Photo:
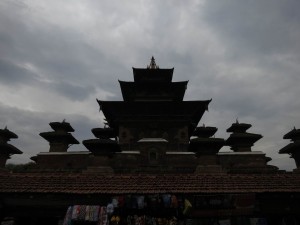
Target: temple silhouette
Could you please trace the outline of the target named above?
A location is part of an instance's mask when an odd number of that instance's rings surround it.
[[[7,142],[18,136],[7,129],[0,129],[0,220],[18,224],[87,224],[116,225],[121,224],[138,225],[243,224],[300,224],[300,175],[299,171],[300,159],[299,147],[300,139],[300,130],[296,128],[284,135],[284,139],[291,139],[291,143],[279,150],[279,154],[288,154],[295,159],[297,168],[292,172],[283,171],[267,163],[272,160],[261,151],[252,151],[252,147],[263,135],[248,132],[252,125],[236,120],[227,130],[229,136],[226,140],[215,136],[218,128],[203,124],[199,126],[202,116],[208,109],[211,100],[183,101],[188,81],[173,81],[174,68],[161,69],[152,57],[149,65],[145,68],[133,68],[133,81],[119,81],[123,101],[110,101],[96,100],[105,118],[104,126],[91,129],[94,138],[82,141],[83,151],[72,151],[68,149],[73,145],[81,143],[71,134],[75,131],[69,122],[50,122],[51,131],[39,133],[49,144],[49,150],[41,152],[31,158],[34,163],[29,170],[18,172],[8,171],[5,167],[6,161],[14,154],[22,154],[20,150]],[[219,151],[225,146],[230,146],[230,151]]]

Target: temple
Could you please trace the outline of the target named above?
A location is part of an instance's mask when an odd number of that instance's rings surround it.
[[[6,126],[5,129],[0,129],[0,168],[3,168],[5,165],[7,160],[14,154],[22,154],[22,151],[17,148],[14,146],[6,142],[10,141],[10,139],[15,139],[19,137],[14,133],[8,130]]]
[[[294,158],[297,167],[296,171],[300,171],[299,169],[300,167],[300,129],[297,129],[295,128],[283,136],[284,139],[291,139],[292,143],[291,143],[279,150],[279,153],[282,154],[288,154],[292,157],[290,158]]]
[[[144,68],[133,68],[133,81],[119,81],[123,100],[110,102],[96,99],[105,121],[103,126],[97,125],[91,129],[91,138],[82,141],[82,151],[70,151],[71,146],[80,142],[71,134],[74,130],[69,122],[53,122],[49,124],[53,131],[39,133],[49,143],[50,149],[31,157],[34,163],[30,170],[16,172],[5,169],[6,160],[13,154],[22,154],[20,150],[7,143],[11,138],[17,138],[17,135],[6,129],[0,130],[0,221],[18,224],[46,224],[157,225],[224,224],[276,224],[281,225],[300,224],[300,177],[299,168],[289,173],[267,163],[271,160],[264,152],[251,150],[255,143],[262,139],[262,135],[247,132],[253,125],[236,120],[227,130],[230,136],[226,139],[215,136],[219,128],[200,123],[202,116],[208,109],[211,100],[183,101],[188,81],[173,81],[174,68],[160,68],[152,57],[149,65]],[[292,140],[290,144],[280,150],[280,154],[288,154],[295,159],[297,168],[300,166],[299,141],[300,133],[299,129],[294,129],[283,137]],[[221,151],[224,146],[230,147],[231,151]]]

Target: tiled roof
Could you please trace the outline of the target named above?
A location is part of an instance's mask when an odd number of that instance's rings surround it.
[[[252,193],[275,192],[300,192],[300,174],[282,173],[284,174],[266,174],[262,175],[254,174],[250,175],[242,174],[223,175],[195,174],[185,174],[177,175],[173,174],[159,175],[147,175],[143,174],[135,175],[106,175],[84,174],[72,174],[60,173],[54,174],[28,173],[20,174],[0,174],[0,193],[59,193],[82,194],[132,194],[137,193],[141,194],[162,193],[189,193],[193,194],[202,193]]]

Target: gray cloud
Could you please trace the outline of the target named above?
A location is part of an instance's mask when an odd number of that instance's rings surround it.
[[[291,43],[296,43],[299,36],[298,25],[300,17],[297,10],[300,6],[299,1],[293,0],[284,1],[277,0],[273,1],[269,0],[261,2],[257,1],[252,1],[242,2],[234,0],[224,2],[214,1],[207,1],[204,8],[205,15],[204,16],[205,21],[209,24],[212,29],[219,34],[219,37],[235,48],[240,50],[234,52],[239,55],[247,55],[247,52],[251,54],[278,54],[292,53],[297,54],[299,47],[291,45]]]
[[[20,137],[16,145],[24,150],[24,155],[18,158],[18,163],[41,151],[48,151],[47,143],[39,137],[38,133],[49,129],[48,122],[59,121],[65,118],[74,126],[78,139],[91,138],[90,128],[101,126],[101,118],[95,98],[106,100],[118,100],[122,99],[117,80],[132,80],[131,67],[145,67],[153,54],[161,68],[175,67],[174,80],[189,80],[185,100],[206,99],[213,99],[201,122],[220,128],[216,136],[227,138],[226,130],[237,117],[240,121],[253,124],[252,132],[260,133],[265,137],[254,146],[254,150],[261,150],[274,158],[271,163],[279,166],[284,169],[291,169],[296,166],[288,157],[277,153],[287,142],[281,137],[294,126],[299,127],[300,93],[298,86],[300,81],[299,50],[299,15],[297,11],[299,4],[296,0],[281,1],[275,0],[241,2],[236,0],[222,1],[211,0],[185,1],[134,1],[121,4],[114,1],[73,1],[73,3],[53,1],[40,1],[34,2],[22,0],[12,2],[4,0],[0,2],[0,96],[1,124],[6,125]],[[82,145],[74,146],[74,150],[82,149]]]
[[[1,59],[0,60],[0,79],[1,83],[3,83],[7,85],[17,85],[21,83],[30,83],[34,81],[34,74],[31,73],[25,68],[8,61]]]

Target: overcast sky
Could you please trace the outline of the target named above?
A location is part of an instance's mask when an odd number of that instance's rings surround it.
[[[255,144],[253,150],[264,152],[273,159],[270,164],[289,170],[295,168],[294,160],[289,159],[289,155],[279,155],[278,150],[290,142],[282,136],[294,127],[300,128],[300,12],[300,0],[256,0],[242,1],[238,0],[158,1],[119,1],[67,0],[63,1],[53,0],[0,0],[0,128],[7,127],[18,135],[19,139],[9,142],[23,151],[23,155],[13,156],[9,162],[24,163],[39,152],[48,152],[49,144],[37,134],[41,132],[50,131],[49,122],[67,120],[75,129],[74,136],[80,141],[92,138],[91,128],[103,127],[103,121],[96,98],[103,100],[122,100],[118,79],[128,81],[132,80],[132,67],[146,67],[153,55],[161,69],[175,67],[173,81],[189,80],[185,100],[212,100],[199,125],[204,123],[208,126],[215,126],[219,128],[216,137],[228,138],[227,128],[238,118],[239,122],[250,123],[253,127],[248,131],[265,136]],[[69,151],[86,150],[82,144],[70,147]]]

